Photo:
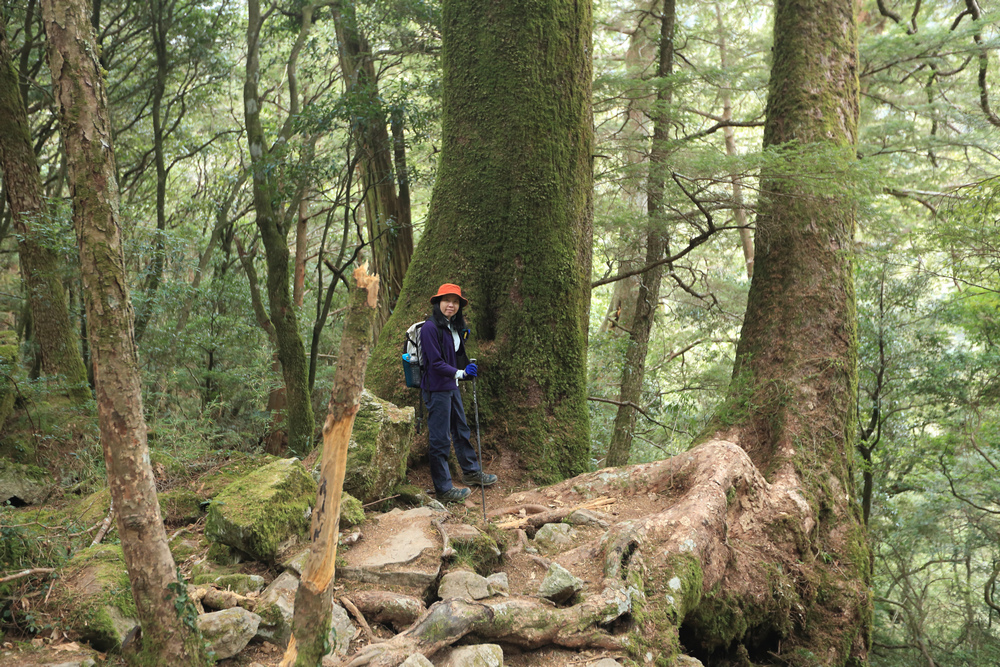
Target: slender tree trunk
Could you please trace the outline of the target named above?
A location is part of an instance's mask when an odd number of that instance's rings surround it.
[[[298,218],[296,225],[296,246],[293,288],[293,302],[297,309],[303,306],[305,274],[306,258],[308,250],[308,205],[305,199],[299,202]]]
[[[314,424],[308,382],[308,366],[303,342],[299,331],[296,311],[290,293],[288,235],[288,226],[278,213],[278,189],[274,173],[276,163],[267,146],[260,117],[260,103],[258,91],[259,69],[259,41],[262,22],[259,0],[250,0],[248,4],[249,18],[247,38],[248,49],[244,90],[245,119],[253,173],[253,198],[257,224],[265,249],[270,320],[274,329],[286,392],[288,440],[289,449],[297,455],[304,455],[312,449]],[[312,16],[310,10],[303,19],[303,31],[307,31]]]
[[[354,271],[355,288],[351,290],[350,298],[328,412],[323,431],[323,448],[318,495],[312,517],[312,539],[310,553],[302,572],[301,582],[296,594],[291,640],[281,663],[282,667],[317,667],[327,650],[327,637],[330,625],[332,584],[334,579],[340,515],[340,501],[343,490],[348,446],[363,387],[366,367],[374,333],[373,329],[379,289],[379,277],[367,275],[367,264]]]
[[[360,101],[364,108],[355,109],[352,121],[355,143],[361,157],[359,164],[366,222],[372,248],[371,255],[375,272],[380,278],[382,289],[375,329],[376,338],[395,306],[413,253],[413,239],[410,221],[408,190],[405,201],[398,198],[393,172],[393,155],[401,156],[404,150],[401,133],[398,141],[390,141],[385,114],[381,107],[376,73],[369,44],[358,26],[354,3],[346,0],[339,0],[333,4],[339,55],[347,92]],[[402,117],[395,119],[394,127],[402,131]]]
[[[154,302],[161,283],[165,265],[166,195],[167,172],[164,143],[165,135],[163,113],[163,101],[169,64],[167,31],[171,21],[168,15],[172,10],[172,3],[164,0],[150,0],[148,6],[156,69],[153,81],[151,112],[153,128],[153,151],[156,181],[155,209],[156,223],[151,260],[144,286],[143,297],[135,325],[136,341],[141,339],[152,316]]]
[[[143,634],[144,664],[169,666],[207,664],[201,639],[184,620],[183,614],[195,612],[176,595],[184,590],[178,580],[159,511],[147,445],[136,348],[132,326],[132,309],[126,281],[119,212],[119,196],[104,83],[86,3],[81,0],[43,0],[42,8],[55,96],[59,107],[61,133],[67,157],[88,319],[101,440],[120,536]]]
[[[61,273],[60,258],[44,244],[44,235],[38,232],[47,225],[41,180],[36,157],[33,151],[27,114],[21,94],[17,72],[14,67],[3,21],[0,17],[0,166],[3,172],[4,188],[18,236],[18,253],[40,359],[41,372],[62,377],[68,394],[76,403],[91,399],[86,372],[69,311]]]
[[[663,266],[659,265],[641,274],[634,317],[622,369],[619,402],[605,464],[607,466],[619,466],[628,463],[636,421],[636,406],[641,404],[646,357],[651,333],[659,303],[659,295]],[[672,100],[669,79],[673,70],[675,7],[674,0],[665,0],[659,19],[661,28],[657,73],[656,102],[651,113],[653,120],[653,134],[650,154],[647,202],[646,266],[655,263],[669,250],[668,235],[663,218],[663,200],[665,188],[665,169],[667,169],[669,112],[667,108]]]
[[[741,177],[736,173],[732,173],[730,177],[733,189],[734,218],[736,223],[740,228],[739,232],[746,270],[748,278],[753,278],[753,234],[747,226],[746,210],[744,206],[742,193],[743,187]],[[725,71],[729,64],[726,36],[727,32],[723,18],[721,6],[717,3],[715,7],[718,26],[718,41],[721,70]],[[726,151],[727,156],[733,157],[737,155],[734,129],[728,125],[723,128]],[[731,92],[729,88],[724,86],[722,90],[723,108],[722,121],[728,121],[732,120]]]
[[[472,301],[468,310],[481,371],[478,394],[485,441],[517,452],[522,466],[542,482],[584,470],[590,457],[586,372],[592,231],[591,3],[556,0],[485,3],[478,0],[447,0],[443,6],[443,47],[442,156],[425,231],[407,274],[398,304],[377,345],[368,373],[373,392],[398,404],[412,403],[416,394],[403,386],[398,351],[404,329],[429,311],[428,299],[443,282],[459,283]]]

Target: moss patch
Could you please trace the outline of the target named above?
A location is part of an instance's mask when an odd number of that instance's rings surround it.
[[[132,596],[123,554],[120,545],[98,545],[80,551],[68,562],[56,587],[51,600],[51,608],[59,613],[68,632],[87,641],[99,650],[106,651],[119,648],[125,636],[136,624],[137,612]]]
[[[202,517],[201,498],[194,492],[187,489],[176,489],[158,495],[161,514],[164,522],[169,525],[180,525],[192,523]]]

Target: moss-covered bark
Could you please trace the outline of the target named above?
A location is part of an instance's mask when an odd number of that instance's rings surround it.
[[[147,444],[147,431],[143,413],[137,354],[132,325],[132,309],[126,280],[113,145],[106,94],[89,12],[85,0],[43,0],[41,4],[47,39],[48,54],[72,194],[74,217],[86,303],[101,439],[122,547],[138,615],[143,627],[143,658],[148,665],[207,665],[204,647],[193,625],[193,606],[185,603],[184,587],[178,582],[159,510]]]
[[[369,387],[378,395],[397,404],[414,404],[418,393],[403,387],[400,351],[403,330],[429,313],[428,299],[442,282],[459,283],[472,302],[466,312],[474,332],[470,352],[480,360],[479,406],[485,432],[484,444],[512,448],[520,457],[522,466],[544,481],[582,471],[589,455],[589,428],[586,401],[586,346],[592,225],[592,128],[590,102],[591,4],[556,0],[521,0],[503,3],[451,0],[443,5],[443,149],[426,229],[414,255],[396,309],[382,333],[369,370]]]
[[[800,611],[781,646],[799,659],[789,664],[860,664],[866,660],[871,607],[867,591],[868,556],[859,509],[853,501],[853,457],[856,422],[856,319],[852,259],[856,213],[849,188],[851,163],[854,159],[859,104],[855,4],[847,0],[779,0],[775,7],[775,42],[764,138],[765,148],[782,152],[784,164],[772,166],[763,172],[755,244],[755,265],[729,400],[716,419],[717,435],[739,443],[772,485],[787,487],[803,499],[816,522],[809,531],[783,524],[771,525],[772,539],[806,553],[806,562],[797,576]],[[824,172],[836,186],[823,190],[801,174]]]
[[[26,110],[21,95],[17,73],[12,60],[4,24],[0,19],[0,165],[18,239],[18,249],[22,278],[25,282],[35,338],[41,358],[41,368],[47,375],[62,376],[68,396],[77,402],[83,402],[92,398],[78,342],[69,314],[58,255],[46,245],[42,231],[46,225],[44,201],[36,157],[33,150]]]

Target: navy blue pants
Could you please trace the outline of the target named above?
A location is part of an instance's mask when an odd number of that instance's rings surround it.
[[[422,391],[423,399],[428,412],[427,423],[429,438],[429,455],[431,476],[437,493],[445,493],[453,488],[452,480],[448,464],[448,457],[453,443],[458,462],[464,473],[472,473],[480,470],[478,458],[470,442],[471,433],[466,420],[460,389],[446,391]]]

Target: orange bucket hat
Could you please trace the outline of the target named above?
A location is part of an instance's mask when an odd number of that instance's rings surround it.
[[[437,293],[430,299],[431,303],[438,303],[444,295],[454,295],[458,297],[460,301],[460,306],[464,307],[468,305],[468,300],[462,296],[461,289],[458,285],[449,283],[447,283],[440,286]]]

